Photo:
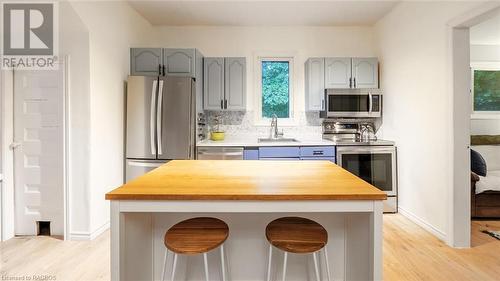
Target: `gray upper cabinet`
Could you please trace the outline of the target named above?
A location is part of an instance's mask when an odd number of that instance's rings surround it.
[[[225,110],[242,111],[246,110],[246,58],[208,58],[204,58],[204,85],[203,98],[204,110]]]
[[[224,91],[225,95],[224,104],[224,108],[228,110],[240,111],[244,111],[246,108],[246,58],[225,58],[225,86]]]
[[[204,59],[204,98],[203,98],[205,110],[221,110],[223,106],[224,94],[224,58],[208,58],[208,57]]]
[[[371,89],[379,87],[378,58],[352,58],[352,66],[353,88],[364,89]]]
[[[325,58],[325,88],[334,89],[348,89],[352,87],[351,70],[351,58]]]
[[[156,76],[160,75],[160,71],[163,63],[162,50],[161,48],[130,48],[130,75],[139,76]]]
[[[177,49],[167,48],[169,49],[164,49],[163,62],[165,66],[165,75],[178,76],[186,76],[195,77],[196,74],[195,69],[196,49]]]
[[[311,58],[306,61],[305,67],[305,94],[306,98],[305,102],[307,111],[320,111],[325,110],[325,79],[325,58]]]

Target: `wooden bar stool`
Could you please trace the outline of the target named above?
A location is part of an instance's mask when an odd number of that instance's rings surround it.
[[[316,280],[320,281],[320,276],[318,264],[318,253],[322,248],[324,254],[328,281],[330,281],[330,271],[326,246],[328,239],[328,234],[323,226],[316,222],[305,218],[297,217],[284,217],[275,220],[269,223],[266,228],[266,237],[270,244],[269,249],[269,255],[267,273],[267,281],[270,281],[271,275],[271,270],[272,250],[273,246],[284,251],[283,273],[282,280],[284,281],[286,276],[287,260],[288,253],[305,254],[312,254],[314,263]]]
[[[163,281],[165,277],[169,250],[173,253],[173,259],[171,275],[171,280],[174,280],[178,254],[189,255],[203,254],[205,274],[206,281],[209,281],[207,253],[212,250],[220,246],[221,265],[222,275],[222,280],[225,281],[226,279],[225,256],[223,244],[229,236],[229,227],[225,222],[217,218],[205,217],[198,217],[179,222],[173,226],[165,233],[164,242],[166,248],[161,280]]]

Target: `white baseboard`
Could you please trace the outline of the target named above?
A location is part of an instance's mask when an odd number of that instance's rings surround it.
[[[446,242],[446,234],[443,232],[439,230],[430,224],[409,211],[405,210],[400,207],[398,207],[398,209],[399,213],[427,231],[429,232],[444,242]]]
[[[97,237],[104,232],[110,228],[110,223],[109,221],[104,224],[92,232],[70,232],[69,239],[69,240],[76,241],[86,241],[95,239]]]

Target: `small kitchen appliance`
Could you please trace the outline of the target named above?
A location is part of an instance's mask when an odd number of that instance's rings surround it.
[[[369,92],[358,90],[343,91],[328,89],[326,92],[326,110],[322,113],[323,117],[332,118],[377,118],[382,116],[382,94],[376,91]]]

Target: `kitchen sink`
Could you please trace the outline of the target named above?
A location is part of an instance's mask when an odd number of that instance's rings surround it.
[[[272,142],[300,142],[296,139],[292,138],[259,138],[258,141],[259,143]]]

